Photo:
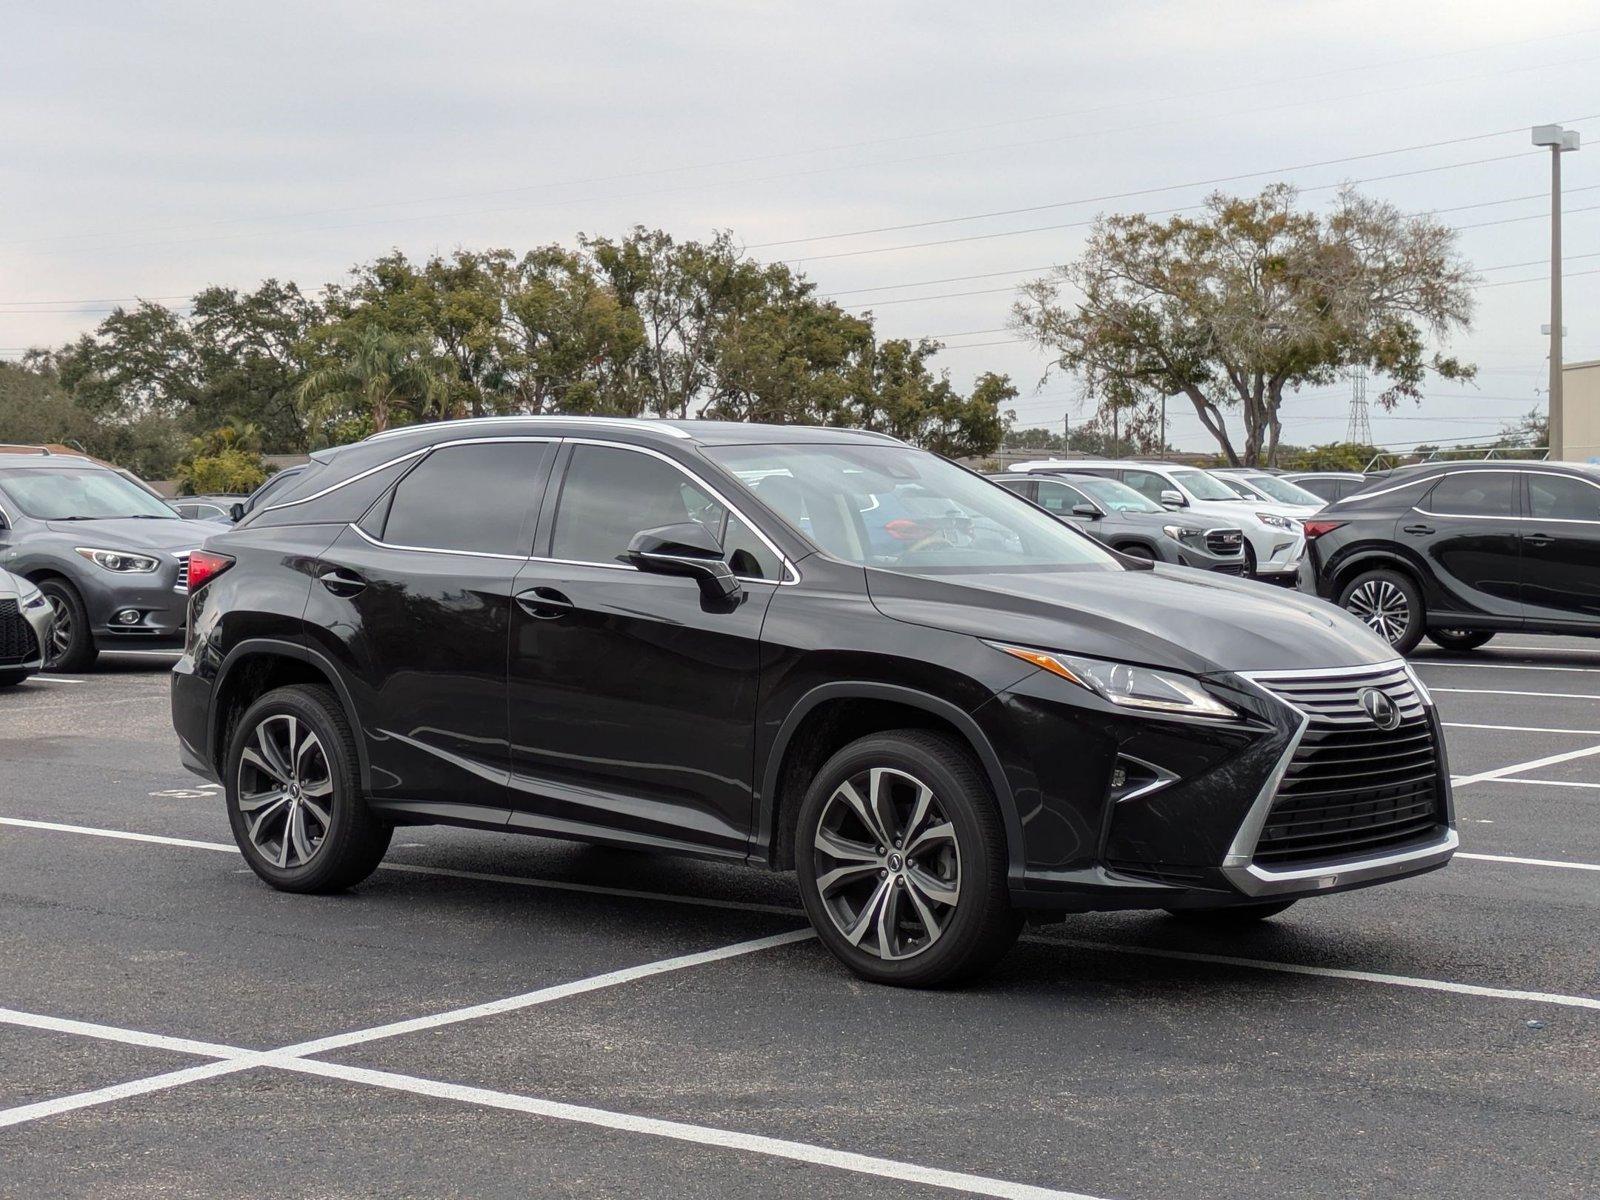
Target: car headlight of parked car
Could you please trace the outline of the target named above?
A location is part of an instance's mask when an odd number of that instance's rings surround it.
[[[1175,540],[1191,542],[1198,542],[1202,531],[1197,528],[1178,525],[1164,525],[1162,528],[1165,535]]]
[[[1257,519],[1268,526],[1290,531],[1296,531],[1299,527],[1299,523],[1292,518],[1276,514],[1258,511],[1255,515]]]
[[[148,555],[109,549],[78,547],[75,551],[86,559],[109,571],[126,574],[154,573],[161,566],[158,558]]]
[[[19,597],[21,606],[25,610],[37,610],[48,606],[48,601],[40,590],[31,584],[25,583]]]
[[[1197,679],[1182,674],[1117,662],[1042,651],[999,643],[990,643],[1004,652],[1085,688],[1113,704],[1127,708],[1211,718],[1229,718],[1236,715],[1235,710],[1206,692]]]

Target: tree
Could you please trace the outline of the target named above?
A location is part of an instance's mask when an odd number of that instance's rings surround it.
[[[971,457],[991,453],[999,446],[1008,416],[999,407],[1019,394],[1005,375],[985,374],[969,397],[962,397],[952,386],[946,373],[934,375],[927,363],[941,345],[931,340],[892,339],[872,348],[858,363],[853,372],[851,397],[839,423],[885,432],[948,457]]]
[[[269,279],[251,293],[223,287],[206,288],[194,297],[188,326],[201,381],[184,422],[192,429],[206,429],[232,421],[257,426],[265,443],[285,452],[308,449],[308,430],[296,401],[296,392],[308,368],[308,337],[325,317],[321,304],[304,296],[295,284]]]
[[[1335,382],[1343,368],[1360,365],[1390,380],[1377,402],[1390,410],[1403,398],[1418,399],[1429,371],[1449,380],[1470,379],[1475,369],[1424,345],[1470,327],[1473,276],[1457,255],[1455,231],[1429,217],[1408,217],[1390,205],[1344,190],[1327,216],[1296,211],[1294,188],[1276,184],[1250,199],[1211,195],[1200,218],[1179,216],[1162,223],[1141,215],[1100,217],[1081,257],[1026,285],[1013,309],[1013,328],[1056,355],[1055,368],[1078,375],[1087,393],[1105,408],[1128,411],[1136,429],[1163,396],[1185,396],[1230,463],[1275,463],[1281,432],[1280,409],[1287,391]],[[1244,442],[1236,443],[1227,418],[1234,409],[1240,414]],[[1076,289],[1082,299],[1064,300],[1065,289]]]
[[[393,332],[375,324],[343,322],[319,332],[321,362],[302,381],[296,393],[310,419],[325,426],[351,421],[373,433],[388,429],[395,416],[403,417],[402,424],[441,417],[438,405],[448,395],[449,385],[430,356],[430,347],[418,336]]]
[[[261,442],[260,429],[248,423],[236,420],[191,441],[185,460],[179,464],[176,476],[181,494],[247,494],[264,482],[268,472],[260,452]]]

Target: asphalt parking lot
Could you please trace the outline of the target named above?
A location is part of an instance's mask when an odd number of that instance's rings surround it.
[[[1031,932],[991,980],[967,991],[922,993],[875,988],[851,978],[806,935],[791,877],[533,839],[436,828],[399,830],[386,868],[353,894],[317,898],[275,894],[250,875],[234,850],[218,795],[180,769],[168,722],[165,656],[106,656],[95,676],[46,676],[0,696],[0,1195],[9,1196],[867,1196],[1574,1197],[1600,1195],[1600,643],[1505,637],[1469,657],[1422,650],[1415,658],[1445,717],[1463,847],[1447,870],[1395,885],[1318,899],[1239,936],[1201,936],[1159,915],[1088,916]]]

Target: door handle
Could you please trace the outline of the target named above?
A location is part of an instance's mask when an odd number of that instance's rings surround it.
[[[333,567],[319,573],[318,580],[332,595],[348,598],[353,597],[366,589],[367,581],[358,574],[345,568]]]
[[[1429,535],[1435,532],[1434,527],[1424,524],[1412,524],[1402,527],[1404,532],[1416,535]]]
[[[548,587],[537,587],[517,594],[515,598],[519,606],[530,615],[538,619],[548,620],[557,619],[575,610],[576,606],[565,594],[556,589]]]
[[[1553,536],[1545,533],[1532,533],[1524,536],[1524,544],[1540,548],[1551,545],[1555,540]]]

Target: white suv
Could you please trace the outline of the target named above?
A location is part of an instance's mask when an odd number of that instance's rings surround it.
[[[1011,470],[1044,474],[1060,471],[1094,474],[1116,479],[1169,508],[1220,519],[1244,531],[1247,574],[1276,582],[1293,583],[1305,545],[1301,521],[1279,505],[1245,500],[1224,482],[1201,468],[1171,464],[1106,460],[1038,460],[1015,464]]]

